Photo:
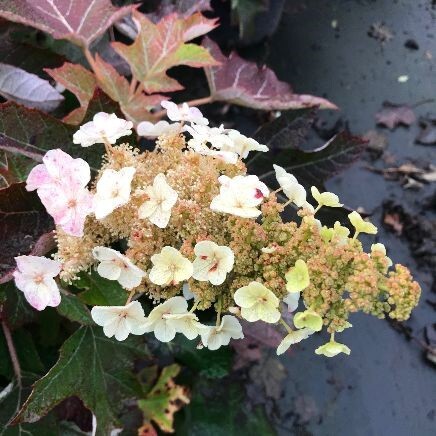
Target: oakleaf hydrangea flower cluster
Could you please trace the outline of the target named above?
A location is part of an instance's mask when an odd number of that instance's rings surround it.
[[[335,340],[335,335],[350,327],[349,316],[358,310],[382,318],[407,319],[420,296],[420,288],[403,265],[393,266],[382,243],[373,243],[370,254],[364,251],[358,237],[361,233],[376,234],[378,228],[355,212],[349,214],[349,229],[337,221],[332,228],[322,224],[315,216],[321,208],[337,208],[342,206],[337,195],[311,187],[311,198],[298,180],[284,168],[274,165],[277,183],[273,192],[257,176],[248,174],[243,160],[252,152],[268,152],[268,147],[232,129],[211,126],[199,109],[166,101],[162,103],[170,121],[142,122],[137,127],[138,134],[148,138],[157,138],[155,150],[143,152],[127,144],[115,145],[119,138],[131,134],[132,124],[111,114],[99,113],[74,134],[74,143],[83,148],[102,143],[106,146],[102,166],[92,182],[90,167],[83,159],[75,159],[59,149],[49,151],[28,177],[27,190],[35,190],[56,224],[57,252],[53,259],[30,256],[17,256],[16,284],[31,305],[38,310],[58,305],[61,299],[60,282],[71,283],[82,273],[94,269],[101,277],[118,282],[126,292],[126,304],[122,306],[97,306],[92,308],[92,318],[103,330],[106,336],[122,341],[130,335],[153,334],[159,341],[169,342],[179,333],[213,351],[245,336],[239,319],[278,325],[285,330],[277,355],[325,328],[331,339],[314,352],[331,358],[340,353],[350,354],[351,349]],[[200,323],[199,312],[211,308],[216,312],[215,325]],[[281,214],[287,206],[298,210],[299,221],[284,222]],[[147,315],[139,299],[145,295],[156,304]],[[126,247],[122,253],[113,247]],[[292,326],[288,320],[291,311]]]

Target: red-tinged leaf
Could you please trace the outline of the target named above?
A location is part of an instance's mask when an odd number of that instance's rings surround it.
[[[416,121],[416,117],[411,107],[406,105],[399,105],[388,102],[384,102],[383,107],[375,116],[377,123],[386,127],[392,130],[396,128],[400,124],[408,127]]]
[[[97,54],[94,63],[93,67],[97,78],[98,84],[109,97],[118,102],[122,111],[126,117],[135,123],[145,120],[150,119],[150,109],[158,104],[163,100],[168,99],[160,95],[145,95],[140,88],[132,95],[130,93],[130,85],[126,78],[120,75],[113,66],[107,63]]]
[[[133,17],[139,32],[133,44],[127,45],[117,42],[112,43],[115,50],[129,63],[134,77],[140,82],[147,93],[176,91],[184,88],[176,80],[167,76],[166,71],[170,68],[179,65],[186,65],[194,67],[200,67],[212,65],[216,65],[215,61],[206,49],[194,44],[185,44],[186,41],[202,34],[212,29],[216,26],[215,20],[208,20],[201,16],[193,18],[178,18],[176,14],[169,15],[156,24],[151,21],[144,15],[134,10]]]
[[[68,39],[76,44],[86,47],[116,21],[131,12],[134,6],[128,6],[121,8],[113,6],[111,0],[3,0],[0,4],[0,16],[12,21],[31,26],[46,32],[57,39]]]
[[[81,157],[87,161],[93,169],[100,168],[101,158],[101,154],[92,147],[85,148],[72,144],[72,137],[77,128],[69,125],[49,115],[33,109],[26,108],[13,102],[0,104],[0,150],[21,154],[39,162],[47,151],[56,148],[60,148],[74,157]]]
[[[36,193],[26,191],[24,182],[13,184],[6,188],[0,190],[0,246],[2,247],[0,257],[0,283],[4,283],[12,279],[12,274],[16,267],[14,257],[20,255],[43,255],[55,247],[52,230],[54,229],[54,224],[52,219],[47,213],[41,203]]]
[[[66,62],[61,67],[53,69],[45,69],[45,71],[59,83],[75,95],[79,101],[80,107],[73,111],[64,118],[64,121],[71,124],[78,124],[83,120],[89,103],[94,93],[96,85],[96,80],[94,74],[79,64],[73,64]]]
[[[87,123],[85,122],[91,121],[95,114],[99,112],[114,113],[121,118],[122,115],[119,104],[113,100],[99,88],[96,88],[92,97],[88,105],[87,111],[82,123]]]
[[[183,35],[184,41],[189,41],[202,35],[208,33],[218,26],[217,19],[208,19],[198,12],[190,16],[184,16],[183,25],[184,32]]]
[[[289,84],[278,80],[274,72],[265,66],[259,67],[253,62],[246,61],[233,52],[227,57],[223,55],[217,44],[206,37],[202,45],[210,50],[211,55],[221,64],[217,66],[207,67],[205,69],[212,98],[216,101],[223,101],[257,109],[270,110],[298,109],[316,106],[323,109],[337,109],[337,106],[325,99],[309,95],[294,94]]]

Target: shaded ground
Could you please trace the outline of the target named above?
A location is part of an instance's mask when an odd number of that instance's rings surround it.
[[[324,116],[331,127],[339,117],[348,124],[353,133],[362,134],[375,129],[374,115],[381,107],[383,101],[414,104],[436,96],[435,77],[436,47],[434,30],[436,11],[429,0],[413,1],[380,1],[310,0],[292,3],[292,13],[285,13],[276,34],[263,46],[267,62],[281,79],[291,82],[297,92],[325,96],[340,106],[342,113]],[[281,359],[289,372],[285,389],[285,396],[279,407],[278,434],[348,435],[352,436],[387,435],[434,435],[436,431],[436,375],[434,366],[425,360],[422,347],[396,331],[386,322],[363,316],[355,316],[352,322],[355,327],[341,334],[341,340],[352,347],[351,357],[324,359],[314,355],[313,349],[327,339],[324,335],[307,342],[292,355]],[[411,160],[420,167],[436,160],[435,147],[413,144],[419,129],[416,123],[408,129],[400,127],[393,131],[378,129],[387,139],[388,145],[383,158],[374,163],[368,156],[345,173],[330,181],[328,185],[349,206],[373,213],[372,221],[380,227],[379,240],[385,243],[394,262],[401,262],[410,268],[423,287],[423,293],[420,304],[406,324],[412,328],[415,336],[422,340],[425,327],[436,321],[435,310],[425,300],[435,300],[435,294],[431,291],[432,277],[428,256],[417,264],[409,249],[407,235],[399,236],[382,227],[383,202],[388,199],[403,206],[413,215],[418,214],[434,223],[436,209],[431,210],[429,198],[435,193],[435,184],[426,184],[422,188],[405,190],[397,181],[386,181],[383,176],[367,170],[368,165],[382,167],[395,166]],[[382,23],[392,36],[384,42],[367,34],[375,23]],[[436,115],[436,102],[416,107],[417,116]],[[418,49],[408,48],[404,45],[411,38],[417,43]],[[402,84],[397,77],[406,75],[409,80]],[[431,244],[428,250],[434,259],[435,247]]]

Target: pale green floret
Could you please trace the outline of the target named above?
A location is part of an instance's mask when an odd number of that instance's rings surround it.
[[[301,330],[292,331],[282,340],[277,349],[277,355],[280,355],[287,351],[291,345],[301,342],[303,340],[307,339],[310,335],[314,333],[314,331],[308,328],[300,329]]]
[[[346,227],[342,226],[339,221],[336,221],[333,228],[334,233],[333,237],[344,243],[346,243],[348,239],[350,232],[350,230]]]
[[[299,312],[294,315],[293,322],[295,327],[299,329],[308,328],[314,331],[319,331],[322,329],[323,323],[322,317],[314,311],[310,309],[308,309],[303,312]]]
[[[269,323],[276,323],[280,318],[280,312],[278,308],[279,304],[279,300],[273,292],[260,283],[253,281],[246,286],[239,288],[234,295],[234,300],[237,305],[241,307],[241,316],[249,322],[262,321]]]
[[[365,221],[358,212],[354,211],[348,215],[348,217],[351,223],[355,228],[355,234],[353,238],[355,239],[358,235],[359,233],[376,234],[377,234],[377,227],[373,224],[368,221]]]
[[[288,292],[299,292],[303,290],[308,287],[310,283],[309,272],[306,263],[300,259],[296,261],[295,266],[288,271],[285,275],[286,282],[286,288]]]
[[[335,233],[333,228],[330,228],[326,226],[323,226],[320,231],[320,235],[324,242],[326,243],[330,242]]]
[[[351,351],[350,348],[343,344],[337,342],[333,339],[330,340],[330,341],[316,349],[315,352],[318,355],[323,355],[327,357],[334,357],[339,354],[342,353],[347,354],[345,355],[350,355]]]
[[[339,197],[335,194],[330,192],[326,192],[320,193],[318,189],[314,186],[312,186],[311,189],[311,193],[313,197],[317,202],[318,206],[316,210],[320,210],[318,209],[323,206],[332,207],[340,207],[344,205],[339,202]]]

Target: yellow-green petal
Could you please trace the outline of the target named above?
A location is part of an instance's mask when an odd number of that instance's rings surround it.
[[[327,357],[333,357],[341,353],[343,353],[349,356],[351,352],[350,348],[343,344],[339,343],[335,341],[330,341],[325,344],[319,347],[314,351],[318,355],[323,355]]]
[[[285,275],[286,282],[286,288],[288,292],[299,292],[305,289],[310,283],[309,272],[306,263],[300,259],[296,261],[295,266],[288,271]]]
[[[318,315],[314,310],[308,309],[303,312],[299,312],[294,315],[293,322],[295,327],[299,329],[306,328],[316,331],[320,331],[323,325],[323,321],[320,315]]]

